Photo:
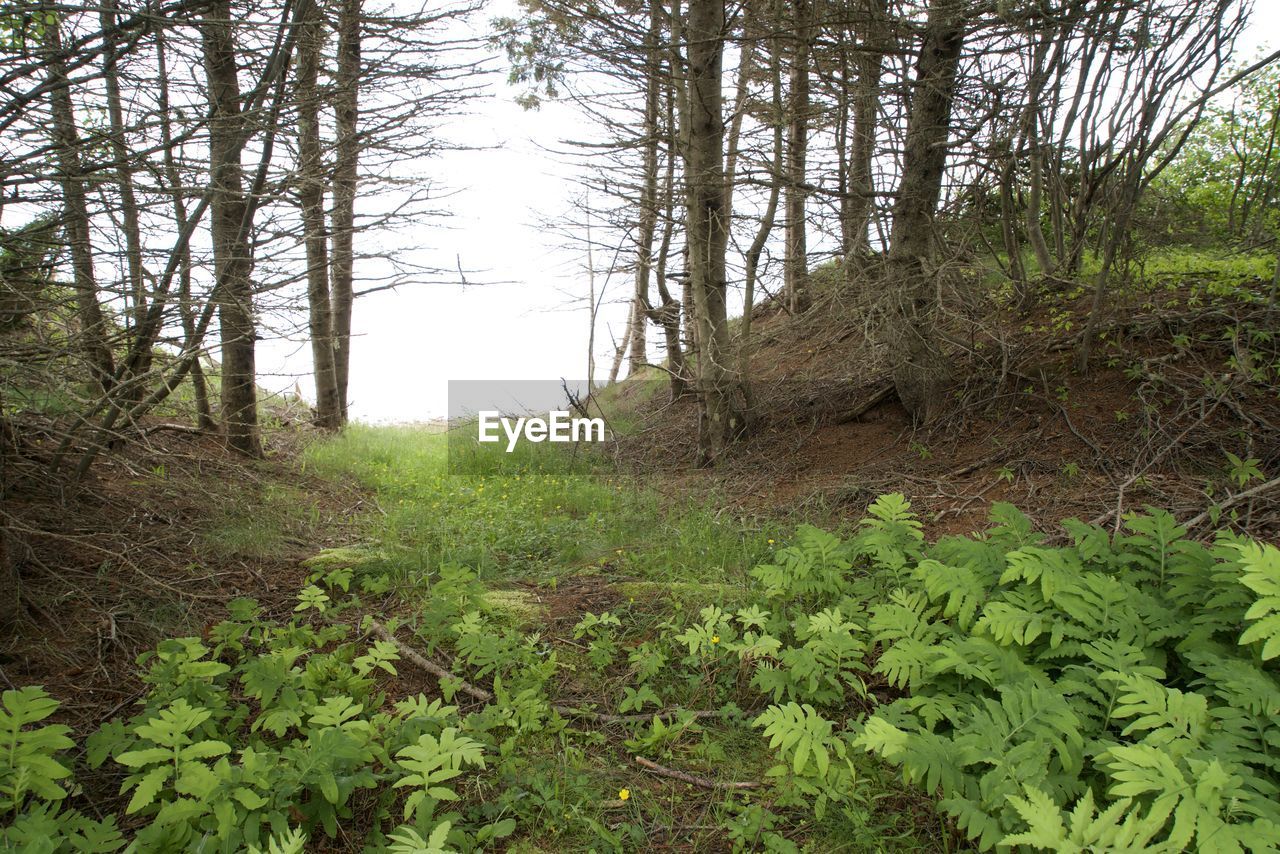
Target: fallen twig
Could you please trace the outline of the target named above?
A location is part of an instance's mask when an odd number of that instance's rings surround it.
[[[1280,486],[1280,476],[1257,486],[1234,495],[1212,508],[1202,512],[1185,523],[1184,527],[1190,530],[1208,520],[1213,510],[1221,511],[1231,507],[1243,501]]]
[[[637,764],[654,774],[683,782],[706,789],[744,790],[757,789],[761,784],[757,782],[747,781],[721,781],[700,777],[681,771],[665,767],[643,757],[637,756],[633,758]]]
[[[458,691],[483,702],[490,702],[495,698],[491,692],[467,682],[401,642],[380,623],[373,621],[369,632],[393,644],[402,657],[441,680],[448,680],[456,684]]]

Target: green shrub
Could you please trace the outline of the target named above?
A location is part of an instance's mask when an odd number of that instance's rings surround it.
[[[1001,507],[1004,524],[979,539],[944,538],[918,563],[886,601],[873,607],[870,628],[882,651],[874,671],[909,694],[877,710],[864,724],[855,744],[901,767],[904,778],[940,795],[940,805],[984,850],[1001,844],[1067,850],[1270,850],[1280,833],[1280,683],[1266,661],[1280,652],[1280,550],[1223,536],[1211,550],[1189,540],[1168,513],[1153,510],[1127,518],[1126,533],[1113,539],[1101,528],[1067,522],[1072,545],[1049,548],[1011,508]]]

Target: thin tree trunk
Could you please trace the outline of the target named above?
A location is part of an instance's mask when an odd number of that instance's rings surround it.
[[[144,284],[143,251],[138,207],[135,190],[134,173],[127,145],[118,69],[119,54],[116,41],[117,0],[104,0],[99,16],[106,39],[103,54],[103,75],[109,124],[111,132],[110,143],[121,204],[121,224],[125,239],[126,264],[129,290],[132,300],[132,329],[142,330],[146,323],[148,303]],[[136,369],[138,373],[145,373],[150,368],[152,349],[147,347]],[[142,392],[139,384],[130,393],[130,400],[136,400]]]
[[[229,0],[212,0],[204,15],[202,31],[211,115],[209,126],[210,172],[213,193],[209,212],[215,275],[221,286],[217,295],[221,339],[222,373],[222,419],[230,447],[252,457],[262,454],[257,421],[255,354],[256,335],[253,308],[251,240],[244,228],[247,201],[244,192],[240,137],[244,118],[241,112],[236,50]]]
[[[795,41],[790,71],[790,94],[788,108],[788,139],[784,275],[785,288],[789,310],[794,313],[802,312],[809,303],[807,257],[807,221],[806,210],[808,119],[810,107],[810,85],[809,81],[812,28],[812,0],[793,0],[793,25]]]
[[[725,160],[725,218],[727,223],[732,223],[733,207],[737,168],[740,157],[740,140],[750,88],[751,69],[755,61],[756,42],[752,16],[752,5],[748,3],[743,5],[742,34],[742,43],[739,65],[736,76],[735,93],[728,133]]]
[[[1040,127],[1040,100],[1046,81],[1045,62],[1050,43],[1047,38],[1036,44],[1025,116],[1024,136],[1029,149],[1029,167],[1028,194],[1025,212],[1025,224],[1028,240],[1032,247],[1041,277],[1050,277],[1054,271],[1054,263],[1044,236],[1041,223],[1043,199],[1043,163],[1044,155]],[[1034,292],[1028,288],[1019,306],[1024,310],[1030,309],[1034,300]]]
[[[180,172],[177,165],[170,113],[167,54],[164,27],[156,30],[156,42],[159,100],[159,119],[163,153],[164,174],[171,194],[176,230],[181,233],[188,228],[188,216]],[[195,338],[195,315],[192,297],[192,268],[189,241],[182,241],[179,251],[179,310],[184,336],[189,345]],[[192,363],[189,371],[192,382],[198,428],[211,431],[217,428],[209,402],[207,386],[201,362],[198,356]]]
[[[341,400],[338,389],[333,340],[333,319],[330,301],[329,264],[324,205],[324,168],[321,147],[317,85],[325,37],[323,16],[314,0],[305,0],[308,5],[298,46],[297,92],[299,115],[299,191],[307,268],[309,323],[316,399],[315,422],[321,429],[338,430],[343,423]]]
[[[1106,234],[1101,265],[1095,281],[1094,292],[1089,313],[1081,333],[1081,339],[1076,354],[1076,369],[1082,373],[1087,371],[1096,335],[1096,331],[1108,293],[1109,284],[1119,253],[1119,248],[1126,237],[1134,208],[1136,204],[1140,179],[1137,174],[1138,166],[1130,163],[1130,172],[1125,176],[1118,205]]]
[[[629,372],[635,374],[647,361],[646,324],[653,264],[653,253],[657,222],[657,195],[660,135],[660,99],[663,11],[660,2],[653,0],[650,4],[650,15],[646,62],[643,171],[640,202],[635,291],[629,322]]]
[[[874,164],[881,89],[880,82],[886,37],[884,0],[865,0],[865,22],[861,49],[857,55],[857,77],[853,111],[853,128],[848,182],[850,195],[847,216],[850,235],[846,259],[846,272],[849,277],[862,266],[860,262],[870,251],[869,232],[875,203]]]
[[[663,191],[663,230],[658,252],[655,278],[661,301],[659,308],[651,314],[651,319],[662,327],[667,358],[671,400],[678,400],[688,393],[685,358],[681,337],[681,303],[673,297],[667,285],[670,251],[675,225],[675,170],[677,154],[675,146],[676,135],[674,130],[669,132]],[[675,94],[668,89],[666,112],[668,127],[675,127]]]
[[[779,120],[773,123],[773,157],[770,170],[771,182],[769,198],[753,239],[745,255],[744,302],[739,341],[739,372],[744,402],[749,413],[754,409],[754,399],[751,387],[751,339],[755,292],[760,259],[764,248],[773,229],[779,204],[785,148],[783,127]],[[780,117],[783,109],[781,76],[782,50],[780,38],[776,34],[771,40],[770,69],[773,115]]]
[[[643,311],[643,307],[633,299],[629,307],[628,318],[622,340],[617,342],[609,374],[607,384],[612,385],[617,382],[623,361],[628,352],[634,325],[634,318],[637,311]],[[633,374],[636,368],[632,366]]]
[[[938,341],[935,326],[938,306],[928,266],[934,240],[933,224],[945,172],[952,106],[958,66],[964,37],[963,0],[931,0],[911,98],[900,186],[895,204],[890,251],[886,267],[886,288],[890,301],[886,333],[894,383],[901,402],[914,418],[928,422],[940,412],[950,374]]]
[[[689,173],[688,161],[690,117],[689,68],[680,48],[686,39],[685,17],[680,0],[671,0],[669,15],[669,61],[672,92],[669,128],[672,153],[678,153],[683,162],[686,179]],[[681,342],[683,352],[682,362],[687,364],[688,359],[695,356],[699,347],[699,332],[690,277],[689,247],[686,221],[686,241],[682,253],[680,314],[683,318]]]
[[[44,28],[44,45],[49,54],[48,61],[53,144],[64,205],[63,216],[65,237],[70,251],[81,348],[95,386],[108,392],[114,384],[114,359],[108,340],[108,327],[100,302],[94,269],[90,224],[80,150],[81,143],[76,125],[69,80],[61,40],[59,14],[51,4],[44,4],[41,11],[50,21]]]
[[[1015,209],[1014,196],[1017,158],[1011,153],[1005,153],[999,180],[1000,220],[1002,239],[1008,259],[1008,274],[1013,284],[1016,305],[1023,310],[1030,307],[1030,290],[1022,255],[1022,250],[1017,238],[1017,217]],[[1012,150],[1012,141],[1006,138],[997,142],[992,148],[992,163],[999,162],[1001,147],[1007,152]]]
[[[698,329],[698,391],[700,404],[699,465],[710,465],[740,430],[740,419],[734,404],[736,382],[727,322],[726,275],[727,224],[724,219],[724,129],[721,82],[725,16],[724,0],[691,0],[688,17],[688,113],[686,194],[687,198],[687,241],[690,259],[690,283]]]
[[[335,357],[335,376],[342,423],[347,421],[349,413],[348,390],[353,302],[354,242],[355,221],[354,210],[357,189],[360,140],[358,134],[359,81],[361,65],[361,0],[342,0],[338,26],[338,62],[334,97],[336,144],[336,158],[333,183],[331,282],[333,322],[332,340]]]

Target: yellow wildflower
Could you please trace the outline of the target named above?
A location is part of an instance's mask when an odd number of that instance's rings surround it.
[[[630,796],[630,792],[628,788],[624,788],[619,791],[618,795],[618,799],[622,801],[627,801]]]

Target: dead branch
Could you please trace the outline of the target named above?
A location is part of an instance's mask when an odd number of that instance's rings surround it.
[[[747,781],[721,781],[700,777],[681,771],[665,767],[643,757],[634,757],[637,764],[654,774],[683,782],[702,788],[716,790],[748,790],[760,788],[761,784],[757,782]]]
[[[1220,512],[1256,496],[1280,486],[1280,476],[1257,486],[1234,495],[1212,508],[1202,512],[1185,523],[1184,527],[1190,530],[1203,523],[1209,519],[1211,512],[1215,509]]]

